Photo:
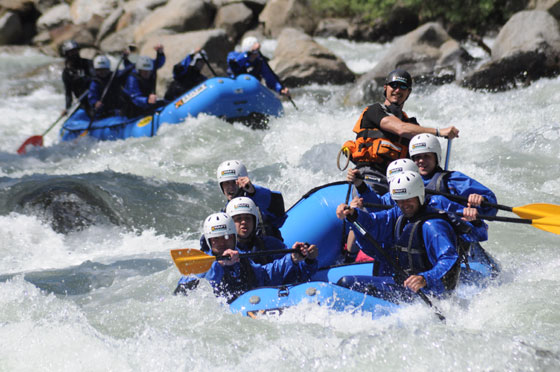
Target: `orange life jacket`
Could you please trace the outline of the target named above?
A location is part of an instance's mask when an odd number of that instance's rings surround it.
[[[351,156],[350,160],[355,164],[364,163],[376,163],[374,164],[384,163],[388,164],[394,160],[407,157],[408,146],[400,142],[400,138],[396,141],[387,139],[385,134],[379,128],[361,128],[362,119],[368,107],[363,111],[353,129],[357,136],[355,141],[348,140],[344,143],[342,149],[347,148]],[[404,119],[409,119],[405,112],[402,112]]]

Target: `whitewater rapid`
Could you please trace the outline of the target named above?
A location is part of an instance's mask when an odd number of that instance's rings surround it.
[[[503,273],[499,281],[468,301],[449,300],[437,304],[448,320],[442,325],[427,307],[417,303],[390,317],[374,320],[367,316],[338,313],[305,304],[285,312],[282,316],[255,320],[234,316],[206,285],[186,297],[171,295],[180,276],[169,258],[169,249],[198,246],[202,218],[224,206],[214,173],[219,163],[230,158],[244,161],[254,182],[282,192],[288,208],[314,186],[345,179],[336,166],[336,154],[343,142],[355,137],[351,130],[364,107],[347,107],[342,102],[350,86],[309,86],[292,90],[299,111],[285,102],[285,117],[272,119],[268,131],[256,131],[204,115],[180,125],[164,125],[154,138],[136,138],[111,142],[80,141],[61,144],[54,129],[45,138],[45,146],[20,157],[15,151],[27,137],[41,133],[57,118],[64,104],[60,75],[62,61],[31,51],[0,51],[0,341],[0,371],[146,371],[301,370],[530,371],[557,371],[560,367],[560,289],[560,237],[528,225],[490,222],[490,239],[484,246],[502,265]],[[449,167],[472,176],[494,191],[501,205],[520,206],[531,203],[560,204],[560,174],[558,144],[560,136],[560,78],[542,79],[529,86],[502,93],[473,92],[453,84],[442,86],[415,86],[405,110],[423,125],[442,128],[453,124],[460,129],[460,138],[453,142]],[[23,200],[52,185],[77,187],[97,203],[90,216],[100,214],[92,226],[65,233],[55,231],[47,215]],[[359,74],[374,66],[388,46],[320,39]],[[274,41],[264,42],[265,52],[273,49]]]

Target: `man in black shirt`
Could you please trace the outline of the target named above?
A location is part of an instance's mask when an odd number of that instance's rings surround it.
[[[416,118],[407,116],[402,109],[412,90],[412,78],[406,70],[396,69],[387,75],[384,86],[384,102],[371,105],[364,109],[353,130],[358,135],[352,152],[352,160],[357,166],[365,177],[366,182],[370,184],[379,195],[388,192],[388,187],[385,175],[388,164],[397,159],[406,157],[410,138],[421,133],[428,133],[452,139],[458,137],[459,131],[455,126],[440,129],[423,127],[418,124]]]
[[[73,40],[67,40],[62,44],[61,51],[65,59],[65,66],[62,73],[62,78],[65,90],[65,109],[61,112],[64,116],[67,112],[67,111],[72,105],[73,95],[77,98],[82,96],[82,94],[88,90],[91,80],[95,76],[92,61],[88,59],[81,58],[79,54],[79,45]],[[82,105],[87,111],[87,99],[82,99]]]

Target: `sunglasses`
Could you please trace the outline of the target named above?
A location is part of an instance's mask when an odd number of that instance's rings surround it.
[[[400,88],[402,90],[408,90],[408,88],[409,88],[407,84],[398,82],[392,82],[388,84],[392,89],[395,89]]]

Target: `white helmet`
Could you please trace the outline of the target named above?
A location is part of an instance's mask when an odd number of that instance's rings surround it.
[[[393,200],[406,200],[417,196],[421,205],[424,204],[425,198],[425,189],[423,180],[419,173],[406,171],[394,177],[390,184],[390,195]]]
[[[94,58],[93,63],[94,69],[110,69],[111,63],[110,65],[110,60],[104,55],[99,55]]]
[[[139,56],[135,66],[137,71],[143,70],[148,71],[152,71],[154,66],[153,60],[150,57],[146,56]]]
[[[255,228],[259,221],[258,212],[257,207],[253,200],[247,197],[238,197],[234,198],[227,204],[226,211],[229,216],[233,218],[234,216],[242,214],[252,214],[255,218]]]
[[[241,45],[241,51],[244,53],[246,53],[250,51],[257,42],[258,44],[258,40],[256,37],[252,36],[247,36],[249,37],[244,38]]]
[[[410,159],[398,159],[391,162],[387,168],[386,174],[387,180],[389,183],[398,175],[406,171],[419,172],[419,169],[415,162]]]
[[[210,248],[211,248],[210,238],[222,237],[223,236],[228,240],[232,235],[235,239],[237,235],[235,224],[232,218],[226,213],[221,212],[212,214],[205,219],[203,227],[204,236],[207,243]]]
[[[221,163],[217,170],[217,177],[219,184],[226,181],[236,180],[240,177],[247,177],[248,173],[246,168],[240,161],[236,160],[229,160]]]
[[[409,154],[411,157],[418,154],[427,153],[435,153],[437,160],[438,164],[441,164],[441,146],[437,137],[431,134],[426,133],[422,133],[415,136],[410,140],[409,147]]]

